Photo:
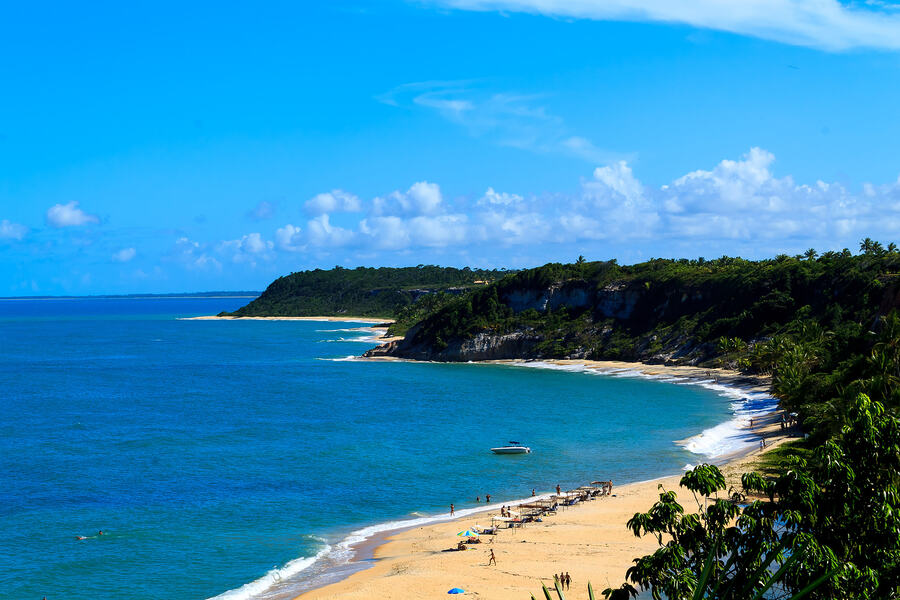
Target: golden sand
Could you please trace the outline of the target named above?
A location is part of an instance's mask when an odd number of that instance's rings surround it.
[[[490,526],[491,511],[396,533],[375,549],[373,566],[336,583],[301,594],[301,600],[441,598],[453,587],[463,588],[467,594],[494,600],[528,600],[531,593],[540,598],[542,583],[552,586],[554,573],[569,572],[573,585],[566,595],[569,600],[587,599],[587,584],[590,580],[597,594],[606,587],[619,587],[633,559],[653,551],[658,546],[654,538],[636,538],[626,527],[626,522],[637,512],[646,512],[658,498],[660,485],[676,491],[687,509],[693,501],[690,493],[678,487],[679,474],[660,479],[614,487],[612,496],[602,497],[560,510],[558,514],[545,517],[543,523],[531,523],[518,530],[501,529],[497,536],[483,536],[484,543],[472,545],[468,551],[444,552],[457,544],[457,532],[474,525]],[[563,364],[582,364],[603,369],[626,368],[650,374],[664,374],[688,377],[716,377],[722,383],[754,384],[755,389],[766,391],[769,383],[762,379],[751,382],[734,372],[688,367],[673,367],[609,361],[551,361]],[[778,415],[773,413],[755,423],[754,432],[767,440],[767,450],[789,439],[791,434],[780,430]],[[750,470],[760,454],[759,450],[733,458],[721,467],[732,485],[739,485],[740,474]],[[489,550],[494,550],[497,564],[488,566]]]

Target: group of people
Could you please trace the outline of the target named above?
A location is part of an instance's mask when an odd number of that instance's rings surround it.
[[[485,497],[485,502],[488,503],[490,502],[491,496],[490,494],[486,494]],[[476,499],[476,503],[480,503],[480,496],[477,496]]]
[[[797,415],[794,413],[790,413],[786,415],[783,412],[780,418],[780,426],[782,430],[797,424]]]
[[[560,585],[560,589],[568,590],[571,582],[571,578],[568,572],[563,573],[554,574],[554,582]]]

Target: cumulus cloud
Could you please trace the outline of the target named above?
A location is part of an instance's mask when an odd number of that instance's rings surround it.
[[[26,226],[16,223],[11,222],[4,218],[0,223],[0,240],[21,240],[28,234],[28,229]]]
[[[116,252],[112,255],[112,260],[116,262],[125,263],[131,261],[136,255],[136,250],[132,247],[127,247],[129,248],[124,248]]]
[[[274,247],[274,242],[263,239],[260,233],[256,232],[245,235],[238,239],[221,241],[216,249],[223,255],[230,258],[234,263],[250,263],[254,266],[259,259],[270,260],[272,257],[270,252]]]
[[[361,204],[358,197],[342,190],[337,189],[330,192],[318,194],[306,202],[304,206],[306,212],[312,215],[320,215],[325,213],[344,212],[358,212],[361,208]]]
[[[349,244],[354,239],[354,233],[346,229],[334,226],[330,222],[330,218],[328,214],[323,214],[309,221],[307,225],[307,235],[308,243],[314,246],[339,247]]]
[[[406,192],[395,191],[384,197],[376,197],[373,201],[372,213],[377,216],[392,215],[431,215],[439,213],[443,208],[443,198],[438,184],[422,181],[413,184]]]
[[[504,206],[517,205],[523,201],[523,197],[516,194],[501,192],[496,192],[492,187],[488,187],[484,195],[478,200],[477,204],[481,206],[500,205]]]
[[[438,184],[423,181],[414,184],[405,192],[396,191],[361,204],[357,226],[336,226],[326,212],[309,221],[304,230],[289,224],[275,231],[276,248],[287,251],[341,249],[345,252],[403,252],[415,249],[466,252],[468,248],[535,247],[542,244],[573,245],[575,251],[594,243],[596,248],[642,248],[697,244],[754,249],[757,242],[765,242],[768,249],[842,243],[852,245],[855,238],[900,230],[900,180],[886,184],[866,184],[856,193],[839,183],[797,183],[789,176],[774,175],[775,155],[763,149],[753,147],[743,156],[690,172],[660,187],[644,185],[626,161],[616,160],[595,169],[576,193],[524,196],[490,188],[474,202],[457,204],[444,199]]]
[[[57,204],[48,209],[46,216],[47,223],[53,227],[58,228],[74,226],[79,226],[91,223],[99,223],[98,217],[87,213],[80,209],[77,201],[73,201],[66,204]]]
[[[291,224],[286,224],[285,226],[277,229],[275,236],[275,243],[280,250],[295,252],[302,250],[302,229]]]
[[[690,2],[674,2],[670,0],[430,0],[435,4],[466,10],[523,12],[568,18],[678,23],[700,28],[718,30],[796,45],[806,46],[832,51],[846,50],[855,48],[900,49],[900,15],[871,3],[848,3],[835,0],[697,0]]]

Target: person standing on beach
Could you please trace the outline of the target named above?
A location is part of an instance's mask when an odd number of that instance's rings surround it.
[[[559,484],[557,484],[556,488],[556,492],[558,496],[561,494],[561,488]]]
[[[452,502],[450,505],[450,516],[454,516],[455,511],[454,509],[454,505]]]
[[[536,496],[536,493],[534,488],[533,487],[531,495],[532,497]]]
[[[571,581],[571,577],[567,571],[565,574],[565,590],[569,590],[570,585]]]
[[[496,566],[497,563],[493,549],[490,549],[489,552],[490,554],[488,566],[492,564]]]

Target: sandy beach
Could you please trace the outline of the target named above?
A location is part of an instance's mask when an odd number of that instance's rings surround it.
[[[390,325],[393,321],[390,318],[359,317],[347,316],[326,316],[292,317],[288,316],[280,317],[275,316],[269,317],[261,317],[257,316],[243,317],[208,315],[207,316],[185,317],[178,320],[231,320],[246,321],[250,320],[269,321],[309,321],[332,322],[354,322],[380,324]]]
[[[659,486],[678,491],[679,473],[654,480],[618,486],[614,484],[613,494],[563,509],[539,523],[530,523],[520,529],[501,529],[497,536],[482,536],[483,543],[471,545],[468,551],[445,551],[456,546],[458,532],[475,525],[486,528],[500,511],[496,508],[453,520],[397,532],[375,543],[373,566],[336,583],[304,593],[298,597],[305,600],[381,598],[394,599],[444,597],[451,588],[460,587],[469,595],[498,600],[522,600],[541,594],[541,584],[552,585],[554,573],[569,572],[573,588],[565,593],[568,599],[587,598],[587,582],[591,581],[596,593],[607,587],[621,585],[633,558],[652,552],[657,546],[653,538],[636,538],[626,527],[626,522],[637,512],[647,511],[658,498]],[[739,385],[754,391],[768,391],[766,379],[750,379],[740,374],[720,369],[651,365],[613,361],[559,360],[549,362],[559,365],[584,365],[592,368],[636,370],[646,374],[696,378],[715,378],[720,383]],[[793,432],[780,430],[778,413],[771,413],[755,420],[752,432],[766,440],[766,451],[794,437]],[[730,485],[739,485],[740,474],[752,470],[762,451],[755,450],[719,461]],[[498,563],[488,567],[489,549],[494,551]],[[690,493],[678,494],[687,508]],[[506,364],[519,361],[495,361]]]

